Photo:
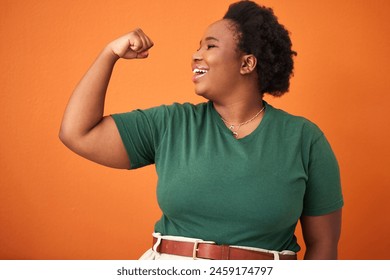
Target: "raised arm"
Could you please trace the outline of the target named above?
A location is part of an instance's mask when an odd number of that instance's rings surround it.
[[[97,163],[111,167],[125,169],[130,167],[130,162],[127,154],[113,119],[109,116],[103,116],[106,92],[115,63],[119,58],[130,59],[142,59],[148,57],[148,51],[153,45],[152,41],[141,29],[137,29],[113,41],[106,46],[76,87],[72,94],[65,111],[62,122],[59,135],[60,139],[69,149],[82,156]]]

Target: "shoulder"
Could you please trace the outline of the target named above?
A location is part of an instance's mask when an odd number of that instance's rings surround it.
[[[304,117],[291,114],[283,110],[276,108],[269,104],[266,104],[267,108],[266,109],[270,111],[271,122],[275,128],[277,128],[286,135],[299,135],[305,139],[311,138],[310,139],[312,142],[324,135],[319,126],[310,120]]]
[[[183,103],[174,103],[170,105],[164,105],[168,110],[177,111],[178,111],[199,112],[207,109],[208,105],[209,105],[208,102],[206,102],[195,104],[187,102]]]
[[[164,104],[143,109],[141,108],[130,111],[123,113],[112,114],[111,116],[117,121],[121,120],[126,122],[132,120],[138,120],[143,119],[147,121],[159,121],[165,122],[173,118],[179,118],[188,115],[200,114],[201,113],[207,111],[208,103],[193,104],[191,103],[173,103],[168,105]]]
[[[165,105],[159,106],[157,110],[161,111],[162,110],[166,112],[172,117],[181,117],[197,115],[201,115],[208,110],[209,106],[209,104],[205,102],[205,103],[194,104],[192,103],[187,102],[185,103],[174,103],[169,105]]]

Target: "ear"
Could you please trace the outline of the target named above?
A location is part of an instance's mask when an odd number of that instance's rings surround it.
[[[257,58],[252,54],[247,54],[249,55],[244,55],[242,58],[240,73],[244,75],[252,73],[256,67],[257,63]]]

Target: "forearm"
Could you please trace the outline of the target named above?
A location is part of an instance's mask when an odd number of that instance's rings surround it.
[[[66,108],[61,125],[60,136],[69,136],[76,137],[83,136],[101,121],[103,117],[106,92],[115,63],[118,58],[109,48],[105,48],[100,54],[74,90]]]

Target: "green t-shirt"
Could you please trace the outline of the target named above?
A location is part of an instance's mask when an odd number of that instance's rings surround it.
[[[235,139],[214,108],[212,102],[195,105],[188,103],[157,107],[145,110],[136,110],[128,113],[112,115],[115,121],[129,156],[133,169],[155,163],[158,179],[157,194],[158,202],[163,214],[155,226],[155,231],[165,235],[193,237],[222,244],[249,246],[279,251],[284,250],[300,251],[294,233],[297,222],[301,215],[322,215],[335,211],[343,206],[338,164],[329,144],[324,135],[316,125],[301,117],[293,116],[266,103],[265,114],[259,126],[249,135],[241,139]]]

